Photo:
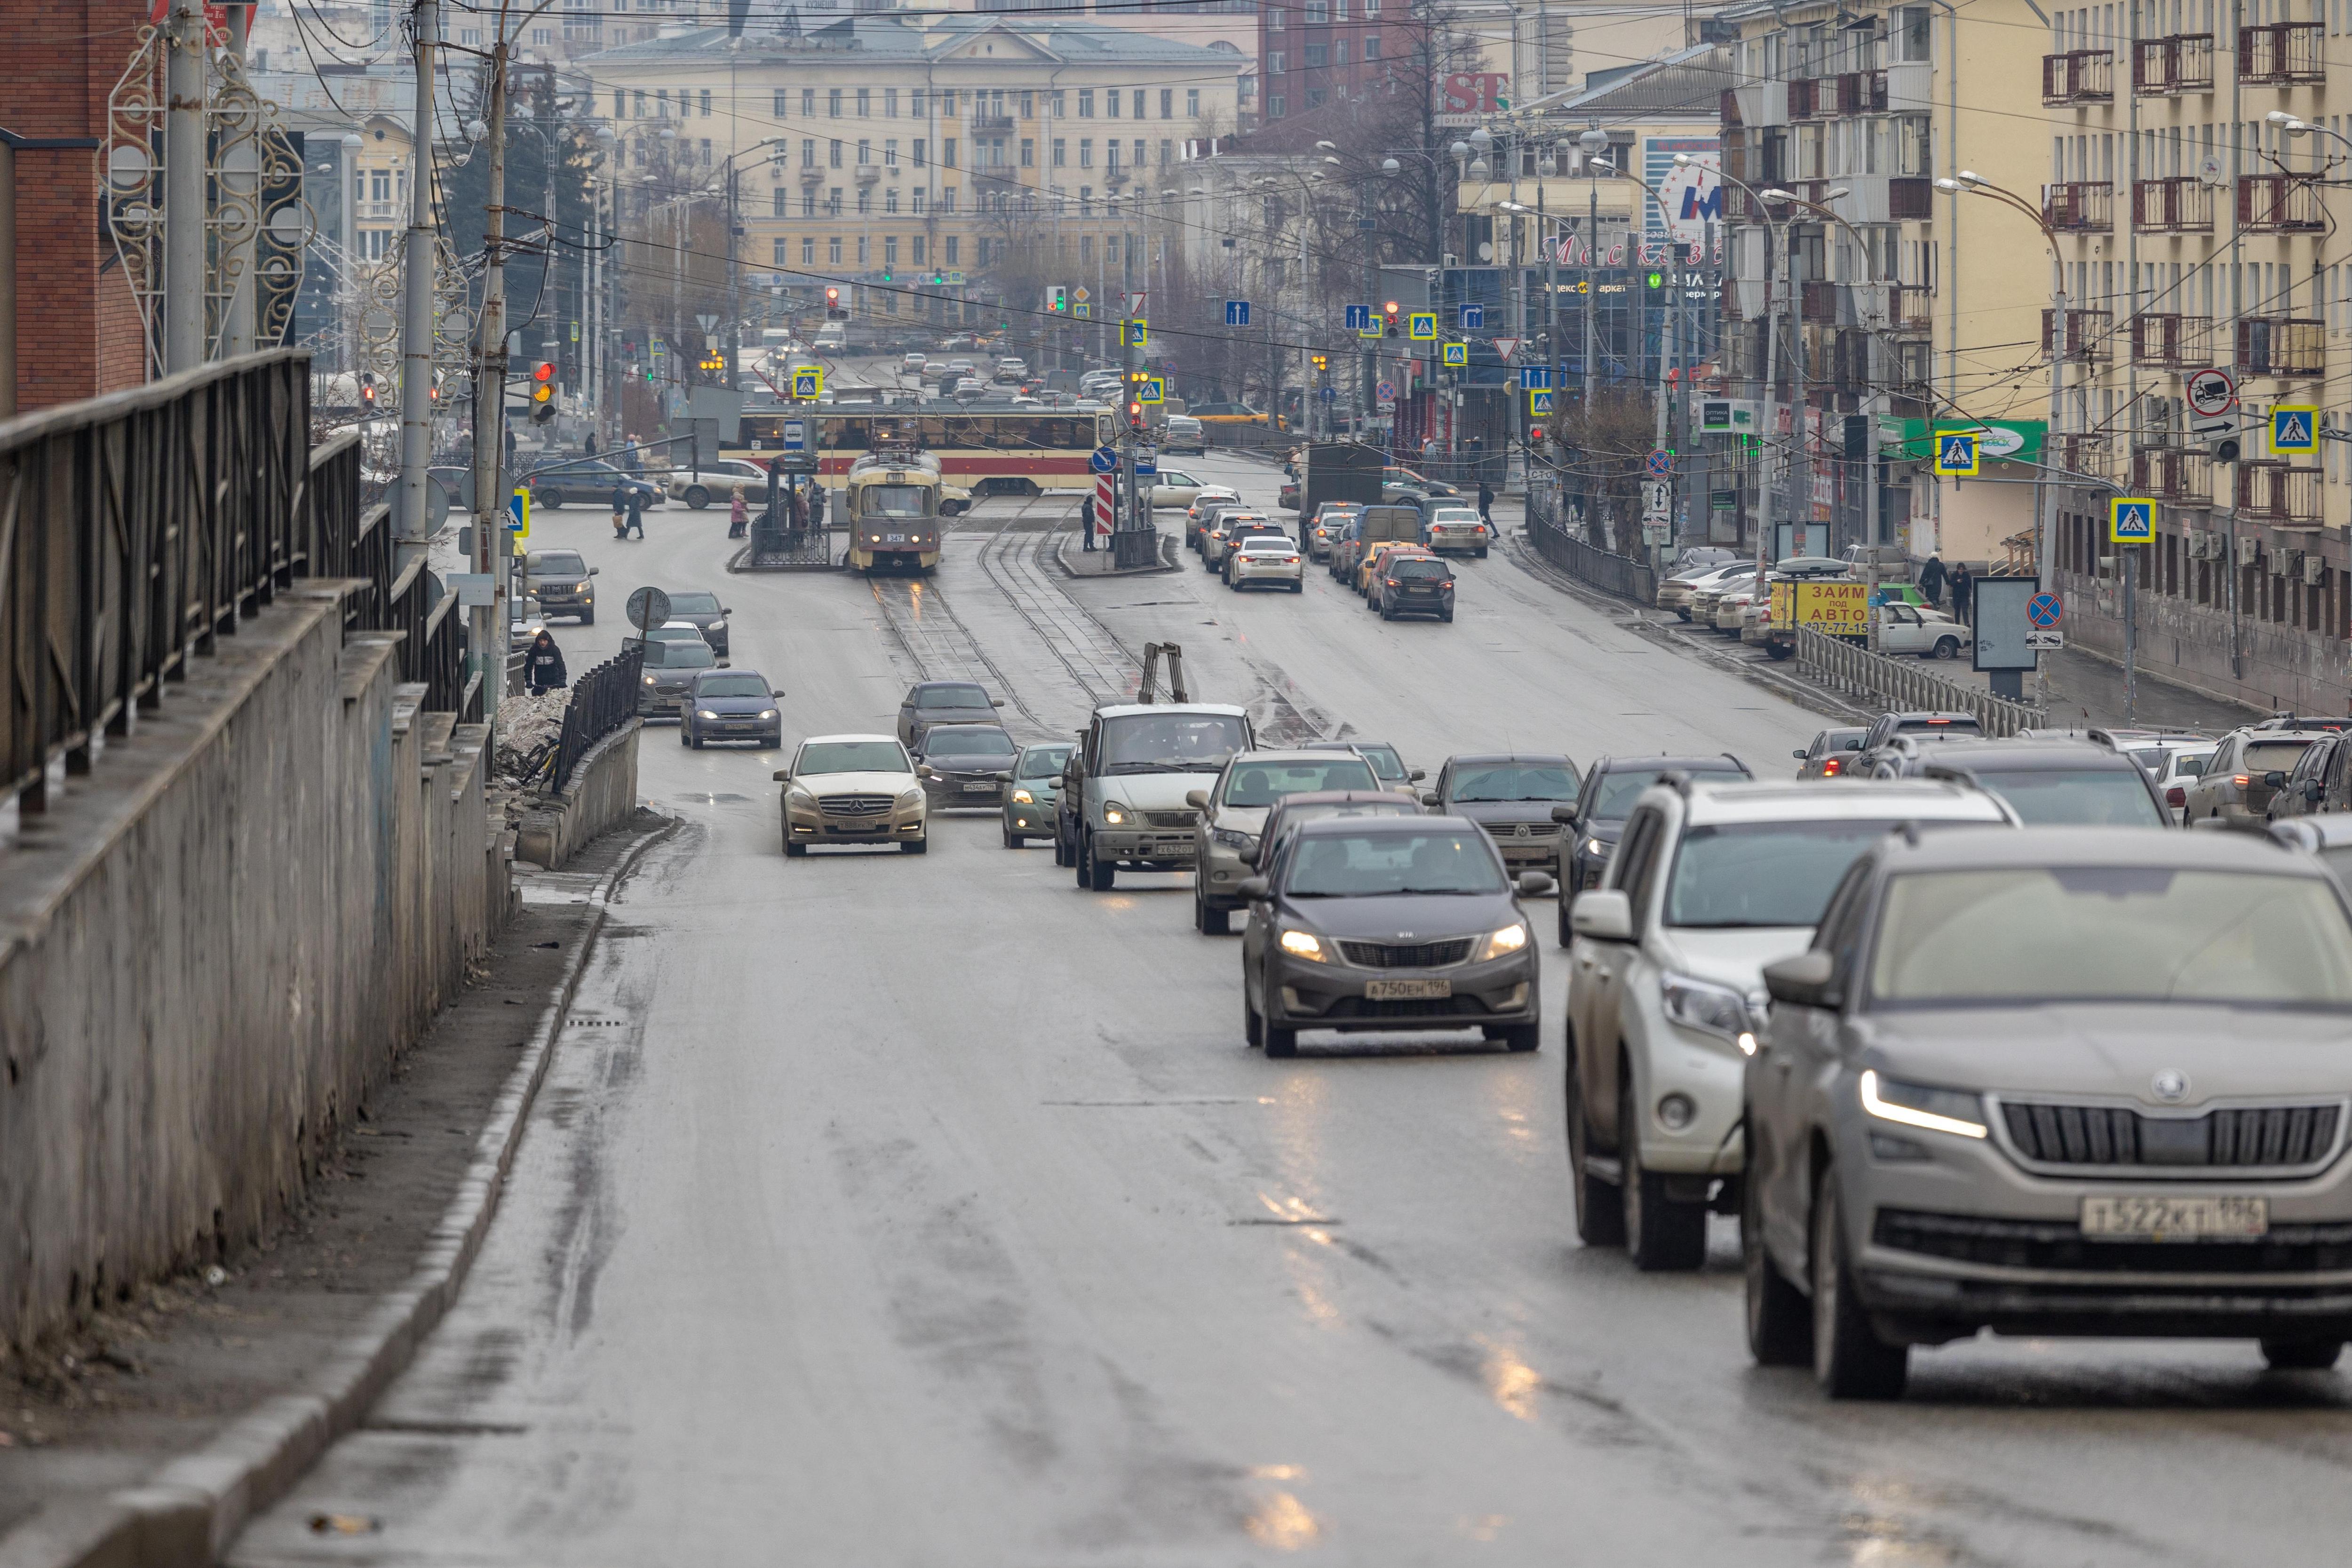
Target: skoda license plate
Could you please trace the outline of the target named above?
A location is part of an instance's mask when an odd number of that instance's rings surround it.
[[[2267,1198],[2260,1195],[2185,1196],[2151,1194],[2084,1197],[2081,1206],[2081,1227],[2085,1238],[2168,1241],[2257,1238],[2267,1233]]]
[[[1451,994],[1451,981],[1444,979],[1403,979],[1400,980],[1373,980],[1366,983],[1366,995],[1369,1000],[1414,1000],[1448,998]]]

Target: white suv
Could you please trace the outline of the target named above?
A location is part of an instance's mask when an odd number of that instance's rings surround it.
[[[1887,832],[1931,823],[2016,826],[2016,816],[1994,795],[1966,786],[1925,781],[1707,782],[1673,773],[1638,797],[1601,884],[1574,901],[1566,1029],[1566,1110],[1577,1228],[1586,1245],[1625,1245],[1639,1268],[1697,1268],[1705,1259],[1708,1212],[1736,1213],[1744,1152],[1739,1131],[1745,1063],[1764,1025],[1763,965],[1804,952],[1831,894],[1862,850]]]

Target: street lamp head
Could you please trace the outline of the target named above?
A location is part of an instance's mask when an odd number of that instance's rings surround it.
[[[1342,160],[1335,156],[1326,156],[1322,161],[1327,167],[1344,167]]]
[[[1845,187],[1837,187],[1825,192],[1821,199],[1825,202],[1842,198],[1851,194],[1850,190]]]
[[[1759,199],[1769,203],[1781,203],[1795,200],[1793,193],[1776,187],[1769,187],[1759,193]]]
[[[2285,110],[2274,110],[2268,112],[2265,117],[2266,121],[2272,124],[2284,126],[2295,122],[2297,117]]]
[[[1471,149],[1467,142],[1457,140],[1450,145],[1448,150],[1450,154],[1458,161],[1465,159],[1469,156]]]
[[[466,135],[469,140],[476,141],[483,140],[488,133],[488,128],[486,122],[478,118],[468,120],[465,127]]]
[[[340,139],[340,144],[347,150],[360,148],[363,143],[363,140],[356,132],[346,132]]]
[[[1606,150],[1609,144],[1609,135],[1595,124],[1580,133],[1578,141],[1582,149],[1589,153],[1597,153]]]
[[[1382,173],[1390,174],[1395,174],[1401,171],[1401,164],[1397,159],[1393,157],[1385,158],[1381,166]]]
[[[1948,177],[1937,177],[1933,183],[1936,189],[1951,194],[1957,194],[1965,191],[1968,187],[1963,186],[1958,180]]]
[[[1336,143],[1328,140],[1321,140],[1315,143],[1315,150],[1327,153],[1334,153],[1338,151]]]
[[[1695,161],[1689,153],[1678,152],[1673,155],[1673,162],[1675,165],[1683,167],[1690,166]]]
[[[1957,172],[1957,179],[1964,185],[1973,187],[1990,184],[1984,177],[1970,170],[1963,169]]]
[[[1489,132],[1482,125],[1474,129],[1468,139],[1473,146],[1483,153],[1492,142],[1494,139]]]
[[[676,128],[671,125],[664,124],[658,130],[658,139],[665,141],[676,141],[677,134]]]
[[[598,125],[594,131],[595,140],[608,148],[617,141],[617,135],[610,125]]]

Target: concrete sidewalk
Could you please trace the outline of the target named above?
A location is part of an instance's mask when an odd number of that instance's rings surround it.
[[[1076,529],[1057,533],[1053,545],[1055,557],[1063,571],[1073,577],[1088,578],[1127,577],[1170,573],[1181,569],[1177,553],[1181,542],[1163,531],[1160,535],[1160,559],[1158,563],[1146,567],[1120,568],[1113,564],[1114,555],[1106,542],[1091,552],[1084,550]]]

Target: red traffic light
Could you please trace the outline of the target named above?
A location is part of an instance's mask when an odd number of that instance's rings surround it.
[[[373,373],[364,373],[360,376],[359,392],[360,402],[364,405],[373,405],[376,400],[376,386]]]
[[[839,288],[828,286],[825,290],[825,299],[829,306],[837,304],[840,295]]]
[[[533,370],[533,378],[535,382],[544,384],[552,381],[556,368],[552,363],[540,362]]]
[[[1400,304],[1396,301],[1386,301],[1383,307],[1384,314],[1392,321],[1398,316],[1400,310]]]

